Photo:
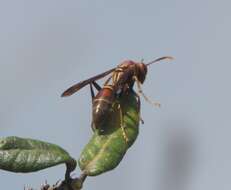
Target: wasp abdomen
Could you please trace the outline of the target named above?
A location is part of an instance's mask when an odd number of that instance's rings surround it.
[[[96,96],[93,101],[93,109],[92,111],[93,121],[92,125],[93,129],[99,129],[104,130],[101,126],[103,125],[107,118],[109,113],[111,112],[112,104],[115,98],[115,92],[112,85],[107,85],[102,88]]]

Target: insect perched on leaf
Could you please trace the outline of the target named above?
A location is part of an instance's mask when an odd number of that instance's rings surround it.
[[[137,97],[141,95],[148,101],[152,103],[157,106],[161,105],[157,102],[153,102],[148,99],[144,94],[141,88],[141,85],[144,81],[146,77],[147,71],[148,66],[159,61],[167,59],[174,59],[170,56],[166,56],[157,59],[146,64],[142,62],[136,62],[129,60],[124,61],[115,68],[109,70],[105,72],[78,83],[72,86],[65,91],[61,96],[64,97],[69,96],[73,94],[85,86],[89,84],[91,92],[92,97],[93,107],[92,113],[93,119],[92,126],[93,130],[98,129],[103,132],[105,130],[103,126],[105,126],[104,123],[108,115],[112,110],[112,105],[115,99],[125,92],[133,88],[135,82],[138,88],[138,92]],[[108,75],[111,74],[104,84],[102,89],[96,82],[96,81]],[[92,85],[99,91],[95,97]],[[117,106],[120,107],[120,104]]]
[[[133,89],[129,89],[119,97],[117,97],[112,104],[112,111],[108,113],[108,117],[105,119],[104,126],[105,130],[103,134],[94,133],[88,143],[83,150],[78,160],[78,164],[82,171],[83,175],[92,176],[96,176],[111,170],[115,168],[120,163],[127,151],[135,141],[138,135],[139,131],[139,126],[140,118],[139,120],[140,110],[140,103],[139,99]],[[125,141],[124,136],[124,131],[126,134],[127,141]],[[122,117],[121,112],[118,108],[119,104],[122,111]]]
[[[139,131],[140,116],[140,95],[144,96],[144,99],[158,106],[158,103],[150,101],[144,94],[141,88],[141,85],[145,80],[147,74],[148,66],[159,61],[167,59],[172,59],[172,57],[166,56],[157,59],[146,64],[142,62],[136,62],[129,60],[123,62],[115,68],[93,77],[78,83],[72,86],[63,93],[61,97],[70,96],[85,86],[89,84],[91,93],[93,106],[92,115],[93,115],[92,128],[94,132],[93,136],[83,150],[78,160],[78,164],[82,171],[83,176],[95,176],[114,169],[121,161],[127,151],[135,141],[138,135]],[[96,81],[108,75],[110,75],[104,84],[102,88],[98,85]],[[134,91],[133,87],[136,82],[138,89],[138,94]],[[95,97],[93,86],[98,90],[98,92]]]

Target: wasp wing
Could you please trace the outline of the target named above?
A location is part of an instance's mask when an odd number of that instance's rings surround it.
[[[88,79],[80,82],[72,86],[62,93],[61,97],[71,96],[73,94],[85,86],[93,82],[94,81],[98,80],[104,77],[109,74],[115,70],[115,68],[114,68],[112,69],[111,69],[107,71],[95,76]]]

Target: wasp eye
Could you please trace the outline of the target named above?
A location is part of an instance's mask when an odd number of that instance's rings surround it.
[[[145,64],[141,63],[139,63],[138,69],[139,67],[138,72],[138,76],[137,76],[140,82],[143,83],[146,77],[147,71],[147,66]]]

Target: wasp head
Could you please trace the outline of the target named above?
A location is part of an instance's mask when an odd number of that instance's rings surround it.
[[[137,70],[136,74],[138,79],[141,83],[143,83],[146,77],[147,71],[147,67],[144,63],[140,62],[142,63],[137,63],[137,69],[135,70]]]

